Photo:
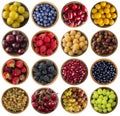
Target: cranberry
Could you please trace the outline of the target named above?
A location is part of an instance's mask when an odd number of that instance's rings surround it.
[[[85,22],[87,21],[88,13],[87,15],[87,10],[85,6],[78,2],[72,2],[68,4],[63,7],[62,12],[62,16],[63,20],[65,23],[66,24],[71,27],[77,27],[81,25]]]
[[[62,67],[61,71],[63,78],[67,83],[72,84],[78,84],[82,83],[85,79],[87,75],[87,71],[88,73],[86,65],[80,60],[74,59],[72,60],[70,60],[65,63]]]

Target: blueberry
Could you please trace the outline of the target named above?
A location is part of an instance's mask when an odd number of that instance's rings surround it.
[[[34,78],[37,82],[39,80],[39,76],[34,76]]]

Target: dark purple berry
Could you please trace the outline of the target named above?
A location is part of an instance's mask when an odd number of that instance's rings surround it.
[[[12,53],[13,50],[12,47],[8,47],[4,50],[8,53]]]
[[[15,41],[15,39],[14,35],[10,35],[12,34],[6,36],[6,41],[9,43],[11,43]]]
[[[13,43],[12,46],[14,49],[18,49],[20,46],[20,44],[18,43]]]
[[[19,35],[19,31],[14,31],[13,30],[12,35],[16,36]]]
[[[23,40],[23,36],[21,35],[17,35],[16,37],[16,41],[17,43],[21,43]]]
[[[26,51],[23,49],[19,49],[18,52],[18,54],[22,54]]]

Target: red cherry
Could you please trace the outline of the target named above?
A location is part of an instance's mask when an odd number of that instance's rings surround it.
[[[57,93],[56,95],[55,93],[51,95],[51,99],[55,101],[56,99],[57,101]]]

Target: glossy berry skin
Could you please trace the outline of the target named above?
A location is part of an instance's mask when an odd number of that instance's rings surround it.
[[[94,80],[100,84],[106,84],[110,83],[116,78],[117,74],[117,70],[115,66],[111,61],[107,60],[101,60],[99,61],[98,61],[92,66],[91,71],[92,76]]]
[[[39,83],[43,85],[46,85],[50,83],[56,78],[57,74],[57,68],[53,62],[49,60],[41,60],[43,61],[39,61],[33,66],[32,75],[33,73],[33,78]]]
[[[25,53],[27,49],[28,45],[28,39],[24,33],[19,31],[10,31],[12,32],[8,32],[5,36],[2,41],[2,45],[4,49],[7,53],[11,55],[16,55],[14,56],[18,55],[21,55]]]
[[[48,31],[43,31],[45,32],[40,32],[33,37],[32,42],[32,46],[34,51],[38,54],[42,56],[49,56],[53,54],[57,49],[58,43],[57,38],[53,33]]]
[[[45,113],[46,114],[51,112],[55,110],[58,104],[58,96],[57,95],[52,89],[48,88],[42,88],[34,92],[31,98],[32,105],[34,109],[40,113]],[[55,94],[54,97],[56,99],[52,99],[53,95],[54,94]]]
[[[88,73],[88,70],[85,64],[81,61],[77,59],[73,59],[69,60],[63,64],[61,71],[63,79],[68,83],[73,85],[82,83],[86,78]]]
[[[77,27],[81,25],[86,22],[88,17],[87,10],[85,6],[78,2],[71,2],[69,3],[63,7],[62,12],[62,18],[65,24],[71,27]]]
[[[45,27],[50,27],[51,26],[56,22],[57,18],[57,12],[56,8],[52,5],[48,3],[40,3],[42,4],[38,4],[35,8],[33,12],[33,18],[35,22],[38,26]]]

